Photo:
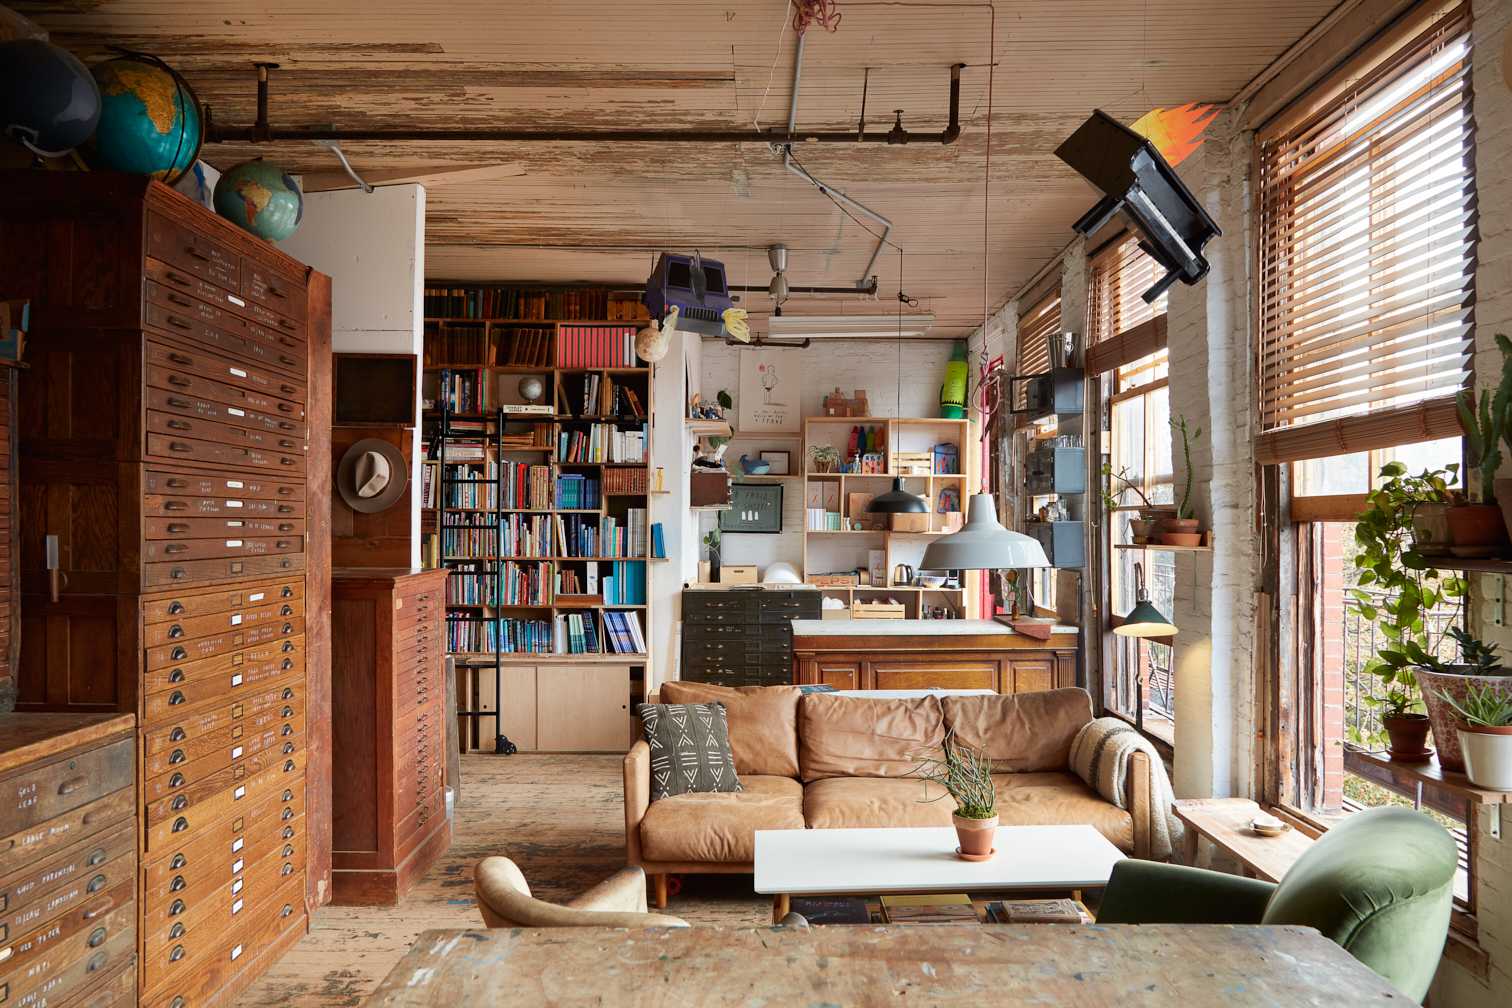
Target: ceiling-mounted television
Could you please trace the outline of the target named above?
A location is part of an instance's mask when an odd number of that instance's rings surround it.
[[[1099,109],[1054,152],[1081,175],[1104,197],[1072,227],[1078,234],[1092,234],[1118,215],[1141,235],[1140,247],[1168,272],[1142,296],[1144,301],[1152,304],[1178,280],[1192,286],[1204,277],[1210,267],[1202,252],[1207,243],[1222,232],[1150,141],[1129,129]]]

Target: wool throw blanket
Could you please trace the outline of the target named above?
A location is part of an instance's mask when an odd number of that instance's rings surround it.
[[[1173,814],[1173,793],[1160,755],[1153,745],[1131,726],[1117,718],[1105,717],[1090,722],[1078,733],[1071,747],[1072,770],[1105,799],[1119,808],[1127,809],[1126,794],[1129,756],[1136,751],[1149,755],[1152,771],[1151,801],[1153,806],[1151,852],[1155,860],[1168,861],[1183,831],[1183,824]]]

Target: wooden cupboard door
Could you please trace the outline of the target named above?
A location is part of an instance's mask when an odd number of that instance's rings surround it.
[[[821,658],[809,663],[814,671],[814,683],[829,685],[841,690],[853,690],[862,688],[861,681],[861,665],[860,661],[830,660]]]
[[[998,662],[987,660],[953,660],[947,657],[936,659],[868,662],[869,689],[924,689],[936,687],[943,689],[997,689]]]
[[[626,666],[552,666],[538,666],[536,680],[537,748],[544,751],[623,752],[628,749],[632,741],[628,718],[629,707],[630,669]]]
[[[1003,687],[999,692],[1012,693],[1040,691],[1054,689],[1057,685],[1055,673],[1055,656],[1046,654],[1032,658],[1011,658],[1005,661],[1005,671]]]
[[[392,644],[381,638],[380,613],[387,605],[387,598],[337,597],[332,604],[331,636],[342,645],[334,651],[331,664],[332,746],[339,762],[333,804],[333,851],[379,853],[383,848],[383,804],[392,812],[393,792],[392,769],[388,762],[392,743],[379,737],[390,732],[393,719]]]
[[[499,673],[503,699],[500,708],[500,731],[522,751],[538,749],[537,738],[537,666],[511,666],[505,665]],[[488,680],[487,695],[493,694],[493,670],[485,668],[477,671],[479,678]],[[479,740],[482,751],[493,752],[495,740],[489,733],[487,737]],[[486,727],[491,727],[491,719],[477,718],[476,722]]]
[[[17,676],[19,710],[73,710],[83,712],[135,711],[137,700],[137,635],[135,627],[138,610],[135,596],[63,595],[54,603],[47,595],[22,594],[22,634]]]

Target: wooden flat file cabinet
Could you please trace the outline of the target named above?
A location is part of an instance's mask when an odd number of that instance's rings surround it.
[[[307,717],[307,700],[323,703],[323,673],[306,669],[306,653],[324,621],[324,588],[305,583],[310,538],[324,535],[324,507],[314,507],[305,473],[329,455],[327,425],[306,418],[311,379],[329,374],[329,287],[326,278],[143,175],[0,172],[0,270],[13,294],[32,298],[32,336],[18,396],[23,625],[17,709],[136,713],[140,831],[138,999],[143,1008],[224,1008],[308,930],[307,874],[325,869],[307,856],[307,759],[325,748],[325,717]]]
[[[447,569],[337,568],[333,569],[333,765],[339,768],[340,786],[333,789],[333,902],[345,905],[394,905],[450,845],[450,828],[443,801],[446,754],[445,618]]]
[[[814,620],[821,619],[822,592],[810,589],[735,589],[725,590],[686,589],[682,594],[682,679],[730,687],[780,685],[794,682],[793,638],[788,624],[795,619]]]
[[[137,902],[137,813],[134,716],[129,715],[23,714],[0,715],[0,931],[0,1005],[57,1008],[131,1008],[136,998]]]

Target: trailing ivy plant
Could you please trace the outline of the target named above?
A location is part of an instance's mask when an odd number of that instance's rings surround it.
[[[1356,538],[1360,550],[1354,561],[1359,570],[1357,587],[1350,589],[1349,609],[1374,625],[1387,639],[1362,671],[1379,676],[1389,688],[1383,703],[1389,713],[1405,713],[1419,704],[1414,666],[1442,667],[1426,631],[1426,615],[1443,602],[1464,598],[1468,584],[1459,577],[1444,577],[1413,549],[1412,513],[1421,502],[1448,502],[1454,492],[1449,487],[1457,477],[1457,464],[1412,476],[1400,462],[1389,462],[1379,472],[1386,482],[1367,496],[1369,507],[1357,517]],[[1378,601],[1366,588],[1373,588],[1386,597]]]

